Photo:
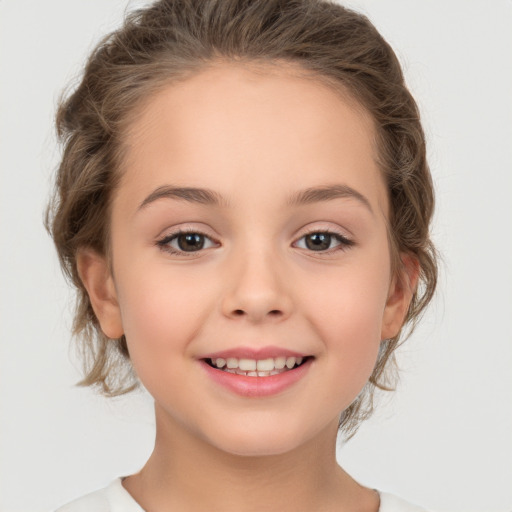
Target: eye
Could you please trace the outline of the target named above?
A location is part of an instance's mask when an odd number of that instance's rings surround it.
[[[169,235],[157,242],[157,245],[166,251],[172,254],[180,254],[197,252],[218,245],[206,235],[199,232],[182,231]]]
[[[327,231],[318,231],[309,233],[300,238],[296,243],[297,247],[317,252],[325,252],[330,250],[343,249],[351,246],[355,243],[348,239],[341,234]]]

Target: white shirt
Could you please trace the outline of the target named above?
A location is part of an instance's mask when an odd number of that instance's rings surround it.
[[[105,488],[88,494],[61,507],[56,512],[145,512],[123,486],[121,478],[118,478]],[[380,505],[379,512],[426,512],[425,510],[409,503],[393,495],[387,493],[379,492],[380,498]]]

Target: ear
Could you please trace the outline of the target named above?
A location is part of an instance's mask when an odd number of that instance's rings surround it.
[[[381,339],[389,339],[395,337],[401,329],[418,282],[420,268],[418,260],[410,254],[402,253],[400,255],[401,266],[392,279],[384,312],[382,326]]]
[[[120,338],[123,334],[123,330],[119,305],[112,275],[107,261],[105,257],[100,255],[95,251],[89,248],[79,249],[77,256],[77,267],[80,278],[88,294],[95,314],[99,322],[102,331],[107,337],[113,339]]]

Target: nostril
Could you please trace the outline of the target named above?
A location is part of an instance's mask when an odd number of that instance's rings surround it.
[[[274,309],[266,312],[262,311],[261,312],[257,311],[247,311],[243,309],[233,309],[229,315],[233,318],[241,318],[246,316],[249,318],[259,319],[261,320],[266,317],[267,318],[273,318],[277,319],[281,318],[284,314],[282,310],[278,309]]]

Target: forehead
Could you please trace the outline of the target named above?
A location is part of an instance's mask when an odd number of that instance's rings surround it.
[[[166,184],[212,188],[229,197],[238,196],[243,189],[253,196],[260,192],[271,195],[273,191],[291,194],[296,186],[307,188],[338,181],[357,189],[362,188],[382,210],[387,210],[387,200],[382,178],[376,163],[374,129],[372,119],[343,89],[336,90],[317,77],[293,65],[255,65],[224,63],[209,67],[181,82],[168,85],[142,103],[130,123],[125,141],[126,155],[122,171],[121,187],[131,188],[135,195]]]

